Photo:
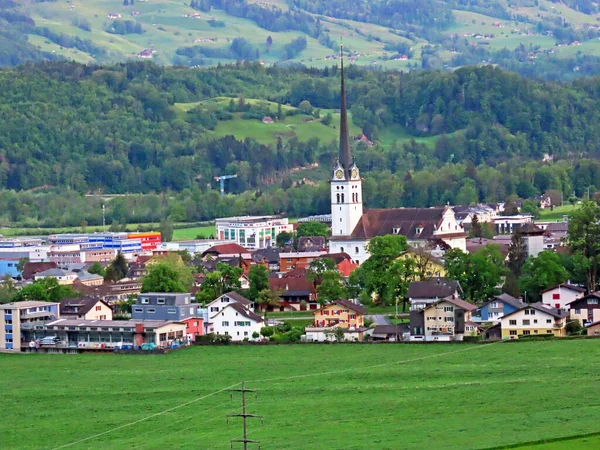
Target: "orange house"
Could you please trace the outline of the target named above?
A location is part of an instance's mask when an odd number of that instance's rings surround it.
[[[321,308],[314,313],[314,327],[320,328],[337,326],[341,328],[360,328],[364,327],[364,317],[367,313],[367,309],[346,299],[339,299]]]

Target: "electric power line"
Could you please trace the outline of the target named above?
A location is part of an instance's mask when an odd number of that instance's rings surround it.
[[[247,418],[257,418],[261,419],[262,424],[262,416],[251,414],[246,413],[246,393],[249,392],[257,394],[257,390],[251,390],[245,388],[245,382],[241,382],[241,389],[230,389],[230,395],[233,399],[233,392],[240,392],[242,395],[242,414],[228,414],[227,417],[242,417],[243,421],[243,439],[230,440],[230,448],[233,449],[233,443],[243,443],[244,450],[248,450],[248,443],[257,444],[259,449],[260,450],[260,441],[248,439],[247,434]]]

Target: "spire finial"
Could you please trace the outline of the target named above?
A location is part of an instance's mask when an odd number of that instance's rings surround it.
[[[341,75],[340,113],[340,138],[339,159],[342,166],[349,176],[352,160],[350,148],[349,137],[347,113],[345,87],[343,57],[343,43],[341,39],[340,44]]]

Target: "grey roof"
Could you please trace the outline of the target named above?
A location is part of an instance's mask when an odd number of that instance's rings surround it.
[[[97,320],[75,319],[59,319],[55,321],[47,323],[46,326],[57,326],[80,327],[100,327],[123,328],[135,328],[136,324],[143,324],[145,328],[157,328],[170,323],[181,323],[176,321],[145,320]]]
[[[80,280],[85,281],[101,279],[103,279],[102,275],[94,274],[90,273],[86,271],[82,271],[77,274],[77,278]]]
[[[409,324],[401,324],[397,325],[376,325],[373,331],[373,335],[386,335],[384,336],[393,335],[397,335],[395,334],[401,335],[409,331]]]
[[[564,232],[564,233],[568,232],[568,227],[569,223],[564,221],[560,221],[562,222],[557,222],[549,223],[546,227],[546,231],[555,232]]]
[[[503,316],[502,319],[504,319],[515,314],[520,311],[527,308],[531,308],[536,310],[550,315],[557,319],[561,319],[566,317],[570,314],[567,312],[563,312],[555,308],[545,304],[541,302],[537,302],[532,304],[526,305],[518,310]]]
[[[540,292],[543,293],[553,290],[557,288],[562,288],[574,291],[575,292],[584,293],[586,290],[583,288],[571,284],[565,283],[561,283],[561,284],[551,287]]]
[[[242,304],[238,303],[233,303],[227,306],[231,307],[244,316],[256,322],[262,322],[263,318],[245,308]]]
[[[451,296],[460,290],[460,284],[455,280],[451,280],[444,278],[433,278],[426,281],[418,281],[410,283],[407,294],[408,298],[433,298],[431,299],[439,298],[439,299]]]
[[[253,303],[251,301],[240,294],[234,291],[232,291],[225,294],[223,295],[232,299],[236,302],[246,306],[250,305]]]
[[[76,273],[57,268],[52,268],[54,269],[49,269],[42,272],[40,272],[34,275],[34,277],[58,277],[70,275],[76,275],[74,274]]]
[[[520,309],[527,305],[526,304],[520,300],[506,293],[502,293],[502,294],[495,296],[492,302],[494,299],[498,299],[518,309]],[[486,304],[489,303],[488,301]]]
[[[60,315],[85,315],[99,302],[103,303],[106,306],[110,306],[100,299],[96,298],[88,297],[82,297],[80,298],[69,298],[61,300],[60,305]],[[77,311],[74,309],[77,308]]]

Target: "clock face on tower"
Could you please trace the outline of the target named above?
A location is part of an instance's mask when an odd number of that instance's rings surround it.
[[[342,179],[343,177],[343,171],[340,169],[338,169],[335,173],[336,178],[338,179]]]
[[[358,177],[358,173],[357,169],[353,169],[351,174],[352,176],[352,178],[356,178]]]

